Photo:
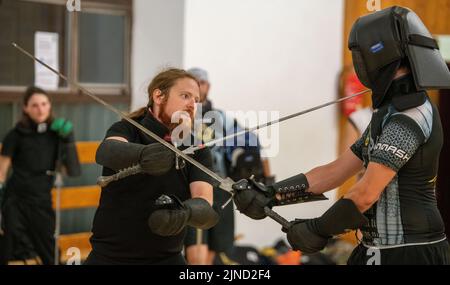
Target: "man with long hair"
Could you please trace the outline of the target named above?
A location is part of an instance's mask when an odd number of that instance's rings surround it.
[[[108,131],[96,154],[96,162],[103,166],[103,175],[111,175],[122,169],[139,164],[144,172],[111,183],[102,189],[100,203],[93,222],[92,251],[86,261],[86,265],[109,264],[186,264],[181,254],[186,225],[204,229],[210,228],[217,223],[218,216],[211,206],[213,198],[213,189],[210,178],[194,166],[177,160],[173,152],[160,143],[148,136],[126,121],[122,120],[112,125]],[[171,144],[180,138],[172,134],[181,124],[190,129],[196,110],[196,103],[200,102],[199,84],[195,77],[183,70],[173,68],[161,72],[154,77],[148,88],[149,101],[146,106],[130,114],[131,118]],[[211,168],[211,154],[207,148],[195,153],[193,158],[207,167]],[[173,119],[180,113],[185,114],[181,122]]]

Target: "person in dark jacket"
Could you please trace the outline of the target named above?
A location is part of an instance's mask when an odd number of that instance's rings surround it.
[[[23,102],[23,113],[22,118],[12,130],[8,132],[3,141],[0,158],[0,202],[1,206],[0,217],[0,234],[3,234],[3,247],[2,262],[32,259],[37,254],[43,264],[54,264],[55,233],[55,213],[52,207],[52,201],[51,190],[54,184],[55,177],[54,173],[59,165],[64,166],[69,175],[76,176],[80,174],[80,168],[74,142],[73,126],[70,121],[60,118],[55,119],[52,113],[52,106],[48,94],[42,89],[35,87],[30,87],[26,90]],[[12,175],[7,180],[7,174],[10,167],[12,168]]]

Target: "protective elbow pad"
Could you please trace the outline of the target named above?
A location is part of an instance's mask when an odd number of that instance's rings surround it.
[[[141,154],[145,146],[140,144],[119,141],[114,139],[105,139],[100,145],[96,153],[96,162],[101,165],[109,168],[116,171],[127,168],[134,165],[139,163]]]
[[[208,229],[216,225],[219,219],[219,217],[216,212],[205,199],[201,198],[194,198],[187,200],[183,203],[185,207],[189,210],[189,214],[188,225],[201,229]]]

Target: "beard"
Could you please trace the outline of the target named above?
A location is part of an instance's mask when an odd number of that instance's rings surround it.
[[[165,103],[161,105],[160,118],[163,124],[169,129],[170,133],[176,128],[180,126],[181,126],[185,129],[192,129],[192,124],[194,121],[194,110],[190,108],[189,108],[175,112],[171,115],[168,114],[166,110],[166,103]],[[175,119],[173,123],[172,121],[172,117]]]

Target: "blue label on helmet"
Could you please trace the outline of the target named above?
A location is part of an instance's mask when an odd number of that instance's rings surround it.
[[[245,157],[244,159],[246,162],[250,162],[254,160],[252,156],[247,156],[249,157]]]
[[[377,53],[385,48],[384,47],[384,46],[382,42],[380,42],[376,44],[371,47],[370,49],[372,53]]]

